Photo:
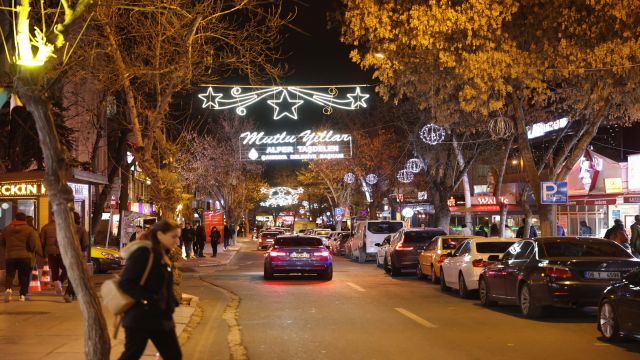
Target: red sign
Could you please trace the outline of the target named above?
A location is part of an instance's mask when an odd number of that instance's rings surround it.
[[[220,239],[224,238],[223,237],[224,219],[224,211],[207,211],[203,213],[204,225],[207,239],[210,239],[211,235],[211,230],[214,225],[220,233]]]
[[[508,198],[502,197],[497,198],[494,196],[486,196],[482,195],[484,196],[476,196],[472,197],[472,202],[473,204],[482,205],[497,205],[501,203],[504,204],[508,204],[509,202]]]
[[[585,200],[584,203],[586,205],[615,205],[616,203],[616,199],[595,199],[593,200]]]
[[[624,197],[624,203],[640,203],[640,196],[626,196],[628,197]]]

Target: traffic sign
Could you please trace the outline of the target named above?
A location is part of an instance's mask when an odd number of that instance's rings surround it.
[[[334,210],[334,214],[338,216],[344,215],[343,214],[343,209],[341,208],[335,208]]]
[[[568,188],[566,180],[561,182],[541,182],[541,195],[540,204],[568,204]]]
[[[336,215],[335,218],[336,221],[341,221],[342,219],[342,215]]]

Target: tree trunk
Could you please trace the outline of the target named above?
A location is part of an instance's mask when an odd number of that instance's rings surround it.
[[[556,236],[557,234],[556,220],[554,214],[554,205],[542,205],[538,204],[538,213],[540,220],[540,228],[541,232],[538,236]]]
[[[433,192],[434,196],[433,198],[434,208],[434,219],[433,226],[439,228],[443,229],[447,234],[449,233],[451,214],[447,201],[450,194],[449,192],[440,190],[441,191]]]
[[[102,311],[101,305],[83,256],[81,250],[73,219],[73,193],[67,182],[69,170],[66,153],[61,144],[55,125],[50,101],[45,96],[37,74],[27,74],[23,72],[17,77],[16,88],[28,111],[33,115],[46,165],[44,183],[47,189],[48,198],[53,210],[56,223],[57,236],[63,261],[66,267],[69,278],[78,296],[80,308],[84,318],[85,359],[109,359],[110,347],[110,339],[106,321]]]
[[[464,191],[465,206],[467,209],[472,207],[471,200],[470,187],[468,175],[468,171],[464,171],[462,179]],[[465,161],[455,136],[452,137],[453,144],[453,148],[456,154],[457,161],[460,167],[461,168],[465,168]],[[473,227],[472,217],[472,213],[467,211],[464,215],[467,228],[472,229]]]
[[[528,192],[527,189],[523,190],[519,201],[524,213],[524,225],[523,238],[529,238],[530,228],[532,225],[532,218],[533,214],[531,209],[527,201],[527,196]]]
[[[506,224],[508,205],[503,203],[501,200],[503,183],[504,175],[506,171],[506,167],[514,137],[515,136],[511,136],[508,141],[502,163],[496,181],[496,185],[494,193],[494,197],[498,200],[500,200],[496,202],[500,205],[500,221],[499,228],[500,232],[499,236],[504,238],[506,233]]]

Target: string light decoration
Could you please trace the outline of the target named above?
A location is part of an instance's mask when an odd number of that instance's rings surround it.
[[[369,174],[365,177],[365,181],[369,184],[372,185],[377,183],[378,181],[378,176],[374,174]]]
[[[203,108],[223,110],[235,108],[236,113],[242,116],[247,114],[247,107],[264,99],[269,99],[265,101],[274,108],[273,120],[287,117],[298,119],[297,108],[307,101],[322,106],[324,114],[328,115],[332,113],[334,108],[352,110],[367,107],[366,100],[370,95],[361,92],[360,85],[345,85],[343,86],[328,86],[306,87],[287,86],[281,87],[250,87],[234,86],[230,92],[230,97],[226,97],[223,93],[214,91],[214,86],[208,86],[206,92],[198,95],[203,101]],[[352,93],[347,93],[345,97],[340,97],[338,89],[343,87],[348,88],[355,88]],[[326,91],[316,91],[322,88]],[[247,88],[251,91],[245,92]],[[309,90],[312,88],[317,90]]]
[[[500,116],[490,119],[488,129],[490,134],[493,139],[498,139],[506,137],[513,133],[513,127],[512,123],[509,119],[505,117],[500,115]]]
[[[405,167],[406,169],[407,170],[413,173],[417,173],[421,171],[424,167],[424,164],[422,160],[417,158],[413,158],[409,160],[408,160]]]
[[[400,182],[405,183],[409,183],[413,181],[414,177],[414,173],[408,170],[404,169],[405,170],[400,170],[397,174],[397,178]]]
[[[421,129],[419,133],[420,137],[424,142],[428,144],[433,145],[437,144],[443,141],[446,135],[446,131],[444,128],[434,124],[428,124]]]
[[[292,205],[298,203],[298,199],[299,195],[303,193],[305,189],[301,188],[296,189],[285,187],[276,187],[272,188],[262,188],[261,191],[263,193],[268,194],[269,198],[265,201],[260,203],[262,206],[269,207],[287,206]]]
[[[356,179],[355,175],[354,174],[349,172],[350,173],[345,174],[344,179],[345,182],[349,184],[353,184]]]

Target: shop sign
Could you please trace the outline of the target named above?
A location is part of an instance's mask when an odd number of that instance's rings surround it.
[[[592,206],[601,205],[614,205],[617,203],[615,198],[613,199],[601,199],[585,200],[584,203],[586,205]]]
[[[502,196],[497,198],[494,196],[480,195],[482,196],[472,196],[471,200],[473,205],[490,205],[505,204],[509,204],[510,202],[508,198]]]
[[[81,184],[69,183],[68,184],[71,188],[75,197],[87,197],[88,195],[88,188],[89,186],[85,184]]]
[[[628,173],[628,189],[632,191],[636,190],[640,190],[640,154],[633,155],[628,155],[628,167],[627,169]]]
[[[628,197],[624,197],[624,203],[640,203],[640,196],[626,196]]]
[[[623,182],[621,178],[605,178],[605,192],[608,193],[622,193],[623,191]]]
[[[245,132],[240,135],[240,159],[256,161],[289,160],[341,159],[352,157],[352,138],[350,134],[341,134],[335,133],[331,130],[315,132],[307,130],[296,135],[287,133],[286,131],[275,135],[267,135],[263,132]]]
[[[417,195],[418,200],[427,200],[428,198],[428,194],[425,190],[425,192],[418,192],[418,197]]]
[[[0,196],[7,197],[35,196],[40,196],[45,195],[46,191],[44,185],[39,182],[27,182],[23,183],[0,183]]]

